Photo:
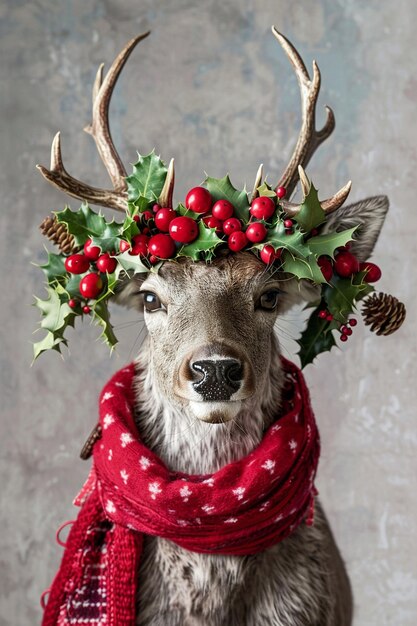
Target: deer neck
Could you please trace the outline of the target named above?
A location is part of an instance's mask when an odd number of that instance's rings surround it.
[[[135,410],[137,423],[142,441],[162,459],[170,470],[196,474],[208,474],[216,471],[228,463],[241,459],[252,451],[261,441],[265,431],[279,414],[283,379],[278,343],[274,335],[271,341],[269,358],[265,359],[265,378],[254,396],[249,400],[245,401],[245,405],[235,419],[224,424],[213,424],[202,422],[176,406],[160,394],[152,362],[150,341],[146,339],[137,362],[139,372],[135,379],[136,402]]]

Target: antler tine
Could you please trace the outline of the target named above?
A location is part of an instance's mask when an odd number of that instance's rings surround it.
[[[108,117],[110,100],[117,80],[125,64],[136,45],[150,34],[150,30],[130,40],[113,62],[102,83],[101,69],[99,68],[93,90],[93,102],[92,123],[84,129],[87,132],[94,138],[100,156],[107,170],[114,187],[115,191],[124,191],[126,188],[126,170],[116,149],[111,136]]]
[[[59,189],[64,191],[73,197],[95,204],[112,208],[121,211],[126,211],[127,207],[127,201],[126,194],[119,192],[92,187],[82,182],[68,174],[63,164],[61,149],[60,133],[58,132],[53,139],[51,150],[51,164],[49,170],[40,164],[36,166],[47,181]]]
[[[318,147],[333,132],[335,125],[335,119],[332,109],[326,105],[326,120],[321,130],[315,129],[315,110],[320,88],[321,78],[317,63],[313,60],[313,78],[311,79],[304,63],[297,50],[276,28],[272,26],[272,32],[282,47],[294,68],[300,89],[302,109],[302,124],[299,136],[290,161],[276,187],[286,187],[288,198],[295,188],[298,181],[298,165],[305,167]]]
[[[348,180],[348,183],[343,187],[332,197],[321,202],[321,206],[326,213],[330,213],[336,210],[343,205],[349,194],[351,190],[352,182]]]
[[[95,102],[101,86],[102,84],[103,71],[104,67],[104,63],[101,63],[97,71],[92,91],[92,107],[94,107]],[[89,129],[91,127],[86,127],[84,130],[87,132],[87,128]]]
[[[159,197],[158,202],[159,206],[164,207],[168,207],[172,208],[172,203],[174,186],[175,180],[174,159],[172,158],[169,165],[166,177],[163,188]]]
[[[304,197],[305,197],[309,194],[311,187],[311,182],[307,176],[305,171],[303,167],[300,165],[298,167],[298,172],[303,192]]]
[[[350,181],[343,187],[332,197],[320,202],[322,208],[326,214],[329,214],[343,205],[350,192],[352,183]],[[293,217],[300,211],[301,205],[284,200],[280,200],[280,203],[286,214]],[[310,186],[310,181],[307,180]],[[303,185],[304,190],[304,182]]]
[[[254,185],[251,196],[251,200],[253,200],[257,197],[258,193],[257,189],[261,184],[263,176],[263,164],[260,164],[260,165],[257,172]]]

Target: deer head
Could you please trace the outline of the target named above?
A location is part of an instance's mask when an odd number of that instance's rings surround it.
[[[143,312],[148,334],[147,344],[142,354],[141,362],[156,397],[162,397],[172,408],[204,422],[217,423],[232,420],[245,409],[247,414],[261,407],[263,417],[276,410],[283,382],[278,356],[280,348],[273,329],[277,318],[297,300],[315,300],[315,287],[305,280],[297,281],[267,267],[252,253],[241,252],[215,259],[211,264],[186,260],[165,262],[157,273],[136,276],[124,284],[115,297],[118,302]],[[117,78],[134,47],[149,34],[146,33],[130,41],[115,60],[103,81],[101,65],[94,85],[92,124],[85,129],[94,138],[99,153],[113,184],[113,190],[98,189],[85,184],[68,174],[63,165],[59,132],[53,141],[50,170],[38,165],[44,177],[52,184],[74,197],[120,211],[127,210],[126,171],[112,141],[108,118],[109,103]],[[300,88],[302,108],[302,126],[290,161],[276,187],[286,187],[289,198],[300,180],[304,195],[308,194],[310,183],[303,171],[317,147],[333,132],[335,121],[332,110],[326,106],[326,120],[322,129],[316,130],[315,110],[320,88],[320,71],[315,61],[311,78],[299,54],[288,40],[273,27],[274,35],[285,51],[295,71]],[[383,196],[373,197],[346,207],[342,206],[350,191],[350,182],[332,197],[320,203],[329,216],[322,228],[323,233],[359,225],[352,248],[362,262],[370,256],[380,231],[388,208],[388,199]],[[158,204],[165,207],[173,205],[174,167],[172,160]],[[300,205],[283,200],[286,213],[293,217],[300,209]],[[253,196],[257,193],[262,177],[262,167],[256,177]]]

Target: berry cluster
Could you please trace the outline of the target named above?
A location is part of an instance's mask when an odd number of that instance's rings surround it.
[[[267,238],[267,228],[265,224],[276,213],[276,204],[271,197],[261,196],[254,199],[250,208],[251,219],[246,227],[236,215],[234,205],[226,199],[220,199],[215,202],[207,189],[201,186],[190,189],[185,200],[185,207],[189,215],[179,215],[172,207],[161,207],[156,203],[153,207],[153,212],[147,211],[133,218],[140,224],[145,224],[140,233],[132,237],[131,243],[125,240],[120,240],[120,252],[128,251],[130,255],[138,255],[148,260],[150,264],[172,258],[176,255],[178,245],[188,245],[199,237],[198,219],[202,219],[206,227],[214,229],[217,235],[223,239],[231,251],[238,252],[251,245],[261,243]],[[280,258],[281,250],[277,251],[270,245],[265,245],[260,254],[262,260],[268,264]],[[286,232],[291,233],[293,225],[292,220],[285,220]],[[285,197],[286,190],[282,187],[277,190],[278,199]]]
[[[320,256],[317,261],[319,266],[326,281],[329,283],[335,273],[342,278],[350,278],[359,273],[364,272],[363,280],[368,283],[372,283],[376,282],[380,279],[382,274],[380,269],[376,264],[369,262],[360,262],[355,255],[350,252],[350,243],[338,249],[333,262],[329,256]]]
[[[85,300],[96,299],[102,291],[104,286],[104,281],[100,274],[110,274],[114,272],[117,266],[117,260],[107,252],[101,253],[100,247],[94,245],[91,239],[87,239],[84,245],[82,252],[70,255],[65,260],[64,265],[68,273],[76,275],[85,274],[79,284],[79,291],[81,295]],[[91,307],[86,302],[82,305],[77,298],[70,298],[68,302],[69,307],[75,310],[80,306],[83,313],[88,315],[91,311]]]
[[[352,328],[356,326],[357,322],[356,318],[349,318],[345,324],[340,324],[339,330],[340,332],[340,339],[342,342],[346,342],[348,338],[352,335]],[[334,316],[326,309],[320,309],[318,313],[318,317],[322,320],[329,322],[334,322]]]
[[[357,279],[359,283],[362,279],[365,283],[373,283],[380,279],[382,274],[380,269],[376,264],[369,262],[360,262],[357,258],[350,250],[350,243],[336,250],[334,260],[327,256],[322,256],[318,258],[318,264],[325,279],[329,284],[334,275],[343,279],[350,279],[354,281]],[[328,322],[325,328],[340,330],[340,341],[346,342],[352,334],[352,327],[356,326],[357,322],[355,318],[346,319],[339,321],[344,318],[335,319],[334,315],[326,308],[319,307],[318,316],[320,320]]]

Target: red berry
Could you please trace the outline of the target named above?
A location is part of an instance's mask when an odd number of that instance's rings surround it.
[[[212,199],[211,195],[208,190],[202,187],[194,187],[188,192],[185,200],[185,204],[186,208],[195,212],[203,214],[208,212],[212,205]]]
[[[261,196],[254,199],[251,205],[250,212],[255,218],[260,219],[267,220],[272,216],[275,211],[275,204],[273,200],[269,197],[265,196]]]
[[[326,316],[326,321],[330,322],[334,320],[332,319],[334,319],[332,314],[330,313],[329,312]]]
[[[243,249],[247,245],[248,241],[247,237],[245,233],[241,231],[234,231],[228,238],[228,246],[231,251],[237,252]]]
[[[327,312],[325,310],[321,310],[318,315],[320,319],[326,319],[327,317]]]
[[[216,232],[220,233],[223,232],[223,222],[219,219],[216,217],[212,215],[209,216],[202,218],[204,223],[207,227],[216,229]]]
[[[72,298],[68,301],[68,306],[73,309],[77,307],[78,305],[78,301],[76,299]]]
[[[103,287],[103,282],[99,274],[95,273],[89,273],[81,279],[79,287],[80,292],[82,296],[88,299],[97,297],[101,291]]]
[[[150,238],[148,247],[149,251],[152,256],[149,258],[156,257],[159,259],[166,259],[171,258],[175,255],[176,247],[174,242],[172,238],[167,234],[156,234]]]
[[[212,215],[218,219],[223,221],[233,216],[234,208],[232,204],[228,200],[219,200],[213,205],[212,210]]]
[[[364,278],[364,282],[370,283],[377,282],[381,277],[382,273],[380,268],[376,264],[369,262],[360,263],[359,271],[366,271]]]
[[[155,220],[155,224],[158,229],[163,232],[169,232],[169,226],[171,222],[177,215],[175,211],[171,208],[160,208],[156,214],[154,218]]]
[[[149,237],[144,234],[137,234],[132,239],[132,248],[129,252],[130,255],[135,256],[139,255],[140,256],[147,256],[148,252]]]
[[[88,258],[81,254],[73,254],[65,259],[64,265],[66,269],[69,273],[76,274],[82,274],[86,272],[89,268],[90,262]]]
[[[149,258],[149,262],[153,265],[159,262],[158,256],[157,258],[155,255],[151,255]]]
[[[351,318],[348,320],[348,324],[352,327],[355,327],[357,325],[357,321],[356,318]]]
[[[91,239],[87,239],[87,240],[84,245],[84,254],[88,259],[92,261],[96,261],[100,255],[101,253],[101,249],[97,246],[96,246],[92,243]]]
[[[152,208],[152,210],[155,214],[156,213],[161,209],[160,205],[155,203]]]
[[[328,257],[324,256],[320,256],[317,260],[317,262],[326,281],[329,283],[333,275],[333,269],[332,264]]]
[[[149,211],[146,211],[142,213],[142,221],[149,221],[149,220],[154,218],[154,214],[153,213]]]
[[[287,192],[286,188],[284,187],[278,187],[276,191],[276,194],[279,199],[281,199],[285,197]]]
[[[344,326],[341,326],[340,331],[343,334],[348,334],[347,330],[348,331],[350,330],[346,325],[342,325]]]
[[[293,227],[293,220],[289,219],[285,219],[287,220],[284,220],[284,227],[287,229],[289,229]]]
[[[341,334],[340,339],[342,342],[346,342],[348,340],[348,336],[345,334]]]
[[[351,328],[348,327],[344,333],[345,334],[348,336],[351,336],[353,332]]]
[[[317,228],[313,228],[310,232],[310,236],[313,237],[317,236],[319,232]]]
[[[239,231],[242,229],[242,225],[239,219],[235,218],[236,217],[232,217],[227,219],[223,222],[223,231],[226,235],[230,235],[232,232]]]
[[[126,240],[121,240],[119,243],[119,249],[121,253],[123,253],[130,249],[131,246],[130,245]]]
[[[177,217],[170,222],[169,229],[169,233],[172,239],[175,241],[185,244],[191,243],[193,241],[198,237],[199,231],[197,222],[191,218],[186,216]]]
[[[91,310],[90,306],[86,305],[84,305],[82,309],[84,314],[88,314],[92,311]]]
[[[139,214],[137,214],[133,216],[133,220],[137,223],[140,222],[140,218],[141,219]]]
[[[337,273],[342,277],[350,277],[355,273],[359,271],[359,263],[357,259],[354,255],[347,251],[342,251],[337,254],[335,259],[334,268]]]
[[[114,272],[117,266],[117,262],[116,259],[110,256],[109,253],[105,253],[100,256],[96,262],[96,266],[101,272],[106,273],[106,272],[110,274]]]
[[[250,242],[257,243],[262,242],[265,238],[267,234],[267,230],[265,226],[262,222],[254,222],[249,224],[245,232],[247,237]]]
[[[262,249],[260,253],[260,256],[263,262],[268,265],[273,263],[274,261],[279,259],[280,258],[282,253],[282,249],[275,250],[273,246],[269,244],[266,244]]]

